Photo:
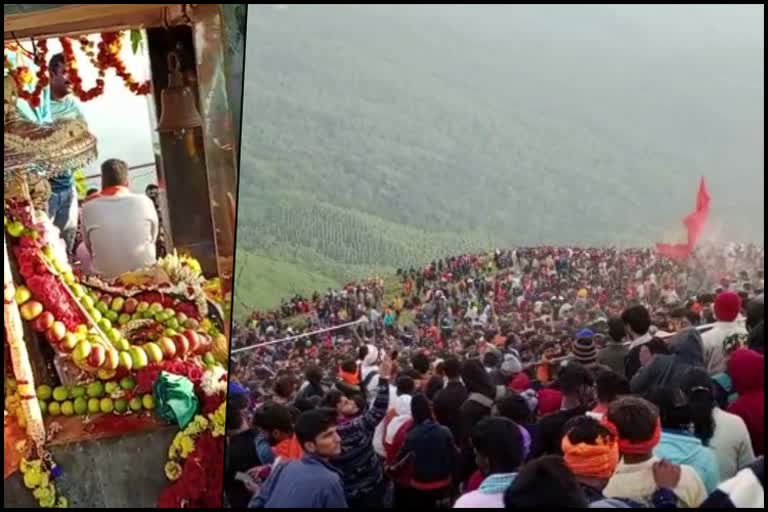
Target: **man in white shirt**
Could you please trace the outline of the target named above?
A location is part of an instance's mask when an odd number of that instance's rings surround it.
[[[702,334],[704,353],[704,362],[711,376],[725,372],[727,368],[727,363],[731,353],[737,349],[746,346],[747,332],[742,319],[739,318],[741,309],[741,298],[736,292],[726,291],[721,293],[715,298],[714,311],[717,321],[712,329]]]
[[[156,247],[155,243],[158,233],[158,220],[156,210],[151,200],[143,194],[134,194],[129,191],[128,166],[124,161],[111,159],[104,162],[101,167],[102,177],[102,191],[90,197],[85,203],[82,210],[83,238],[92,257],[94,271],[109,279],[116,277],[126,272],[134,271],[156,262]]]

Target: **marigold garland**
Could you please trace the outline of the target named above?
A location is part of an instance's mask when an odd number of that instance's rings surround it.
[[[84,36],[77,38],[80,48],[93,66],[99,72],[93,88],[83,89],[83,81],[79,73],[79,67],[75,54],[73,40],[67,37],[60,37],[66,68],[66,73],[71,85],[73,94],[84,103],[104,94],[106,70],[112,68],[131,92],[139,96],[148,95],[151,91],[151,80],[140,82],[128,71],[125,63],[120,56],[123,46],[124,32],[107,32],[100,34],[99,44],[94,43]],[[14,66],[4,53],[4,65],[17,86],[18,97],[25,100],[33,107],[40,107],[43,89],[50,84],[48,61],[48,43],[46,39],[37,40],[37,52],[33,55],[17,46],[5,45],[5,51],[21,51],[30,56],[38,70],[34,74],[28,66],[20,65]],[[35,83],[33,90],[29,92],[28,87]]]
[[[105,55],[105,65],[112,67],[116,73],[123,81],[126,87],[132,92],[137,95],[146,95],[150,93],[151,89],[151,82],[148,80],[144,82],[140,83],[134,79],[131,73],[127,71],[125,64],[119,56],[122,49],[122,32],[106,32],[101,34],[101,41],[99,44],[100,55]]]
[[[86,102],[91,100],[103,94],[104,90],[104,86],[103,71],[107,68],[99,66],[99,78],[97,78],[93,88],[86,90],[83,89],[83,81],[78,72],[78,65],[74,53],[73,45],[71,39],[64,37],[59,38],[62,47],[66,69],[67,77],[71,85],[73,94],[78,97],[81,101]]]
[[[38,70],[36,74],[37,81],[32,91],[28,91],[27,88],[32,82],[35,76],[27,66],[18,66],[14,68],[4,53],[4,67],[10,70],[10,74],[16,85],[18,97],[28,102],[31,106],[36,107],[40,106],[41,102],[41,94],[43,90],[49,83],[48,63],[47,60],[48,48],[46,39],[42,39],[37,42],[38,50],[33,58]]]
[[[38,459],[30,461],[23,459],[20,466],[20,470],[22,474],[25,487],[33,491],[33,495],[38,502],[41,508],[68,508],[69,503],[66,497],[58,495],[57,490],[53,482],[58,470],[57,466],[54,464],[50,470],[46,469],[43,465],[42,461]]]

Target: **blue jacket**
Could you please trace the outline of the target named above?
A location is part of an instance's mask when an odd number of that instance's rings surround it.
[[[301,460],[282,463],[273,468],[272,473],[263,486],[259,495],[254,497],[249,504],[249,508],[348,508],[340,475],[330,464],[312,455],[305,455]]]
[[[708,493],[713,493],[720,481],[719,465],[713,450],[702,445],[701,440],[691,434],[664,430],[659,444],[654,450],[654,456],[668,460],[675,464],[681,464],[691,466],[698,474],[702,480]]]

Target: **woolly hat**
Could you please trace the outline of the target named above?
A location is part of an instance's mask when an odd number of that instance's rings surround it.
[[[717,320],[725,322],[734,322],[740,313],[741,305],[741,298],[737,293],[730,291],[725,291],[717,296],[714,303],[714,312]]]
[[[513,375],[522,372],[522,366],[520,360],[512,354],[506,354],[504,357],[504,361],[501,366],[501,372],[506,375]]]
[[[597,360],[597,350],[594,341],[592,337],[578,337],[576,341],[573,344],[572,349],[575,360],[584,366],[590,366],[595,364]]]

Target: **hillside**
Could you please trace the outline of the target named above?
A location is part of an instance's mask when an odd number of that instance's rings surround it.
[[[246,56],[238,242],[239,283],[237,300],[263,308],[296,291],[308,291],[314,283],[337,284],[348,278],[431,260],[435,256],[523,243],[642,244],[680,235],[679,219],[690,209],[699,175],[707,175],[713,195],[713,221],[729,238],[761,240],[763,236],[764,98],[763,45],[717,26],[721,32],[671,20],[648,19],[648,11],[618,10],[609,6],[470,6],[273,6],[250,5]],[[705,23],[717,23],[722,16],[712,14]],[[648,32],[654,22],[662,29]]]

